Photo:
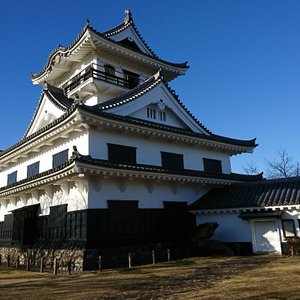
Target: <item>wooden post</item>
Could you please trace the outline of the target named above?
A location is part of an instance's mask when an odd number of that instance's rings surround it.
[[[168,247],[167,252],[167,259],[169,263],[171,259],[170,254],[170,250]]]
[[[71,275],[71,271],[72,259],[71,259],[68,261],[67,270],[68,275]]]
[[[53,274],[56,275],[57,275],[57,258],[54,258],[53,269]]]
[[[10,255],[7,255],[7,267],[10,267]]]
[[[44,260],[43,256],[41,256],[40,265],[40,272],[43,273],[44,269]]]
[[[102,272],[102,256],[99,256],[99,271]]]
[[[130,269],[132,267],[131,260],[131,253],[128,253],[128,268]]]
[[[155,252],[156,251],[152,250],[152,263],[154,266],[155,262]]]
[[[30,269],[30,257],[31,256],[27,255],[26,262],[26,270],[29,271]]]
[[[19,256],[17,256],[16,263],[16,269],[19,269]]]

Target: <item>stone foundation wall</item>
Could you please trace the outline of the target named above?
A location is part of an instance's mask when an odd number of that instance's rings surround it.
[[[83,270],[84,250],[55,249],[45,249],[23,248],[8,248],[2,247],[0,250],[0,254],[2,259],[2,263],[7,263],[8,256],[10,256],[10,265],[15,267],[19,256],[19,261],[20,265],[26,265],[28,256],[30,259],[30,267],[40,267],[41,259],[43,256],[43,264],[45,269],[53,269],[53,265],[55,257],[57,260],[59,270],[67,270],[69,261],[71,260],[71,268],[72,272],[78,272]]]

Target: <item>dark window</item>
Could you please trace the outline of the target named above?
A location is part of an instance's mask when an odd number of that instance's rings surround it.
[[[113,66],[109,65],[104,65],[104,69],[106,74],[109,75],[113,75],[114,77],[115,73],[115,68]]]
[[[108,146],[108,160],[112,162],[119,163],[125,163],[132,164],[136,164],[136,147],[125,146],[121,145],[111,144],[107,144]]]
[[[294,237],[295,235],[295,228],[294,221],[290,219],[286,220],[282,220],[282,224],[283,228],[284,237]]]
[[[135,87],[139,84],[139,75],[135,73],[125,70],[123,70],[124,78],[127,82],[127,87],[131,89]]]
[[[68,149],[65,150],[53,155],[53,168],[54,168],[58,167],[62,165],[68,161]]]
[[[177,154],[165,152],[161,152],[162,167],[172,169],[184,169],[183,155],[181,154]]]
[[[7,185],[13,184],[17,182],[17,171],[15,171],[7,175]]]
[[[217,173],[222,173],[222,164],[220,160],[211,159],[205,158],[203,158],[204,171],[208,172]]]
[[[40,162],[37,162],[32,164],[28,166],[27,167],[27,178],[33,177],[34,176],[38,174],[39,174],[39,166]]]

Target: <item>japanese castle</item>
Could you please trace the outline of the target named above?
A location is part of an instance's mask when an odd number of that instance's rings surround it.
[[[117,255],[136,248],[157,249],[164,246],[178,249],[186,243],[186,238],[196,223],[195,215],[189,212],[189,206],[213,188],[229,186],[234,183],[259,180],[261,176],[248,176],[231,172],[230,156],[250,152],[257,146],[255,140],[239,140],[214,134],[205,127],[186,107],[169,85],[169,82],[185,74],[189,67],[186,63],[174,63],[160,58],[146,43],[135,25],[130,11],[126,9],[124,22],[106,32],[98,32],[88,21],[73,42],[67,47],[59,47],[50,54],[40,72],[32,74],[31,80],[34,85],[41,85],[43,89],[32,118],[22,139],[14,145],[0,152],[0,254],[22,255],[30,251],[42,255],[54,255],[72,257],[84,270],[96,268],[99,255]]]

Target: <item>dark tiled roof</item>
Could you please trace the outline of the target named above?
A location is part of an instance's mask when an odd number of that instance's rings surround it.
[[[70,165],[74,160],[75,159],[70,159],[70,160],[63,164],[57,167],[40,173],[31,177],[26,178],[9,185],[0,188],[0,192],[2,192],[9,188],[14,188],[24,184],[30,183],[29,182],[46,176],[51,175],[57,172],[62,170]]]
[[[71,115],[76,109],[76,105],[72,105],[66,112],[65,114],[64,114],[60,117],[56,119],[55,120],[44,127],[41,128],[37,131],[28,136],[26,136],[26,133],[24,136],[19,142],[6,149],[1,152],[0,153],[0,157],[20,146],[34,138],[45,132],[51,128],[57,125]]]
[[[162,124],[144,120],[132,117],[118,115],[104,112],[98,110],[93,107],[85,106],[81,106],[81,109],[97,114],[97,115],[105,117],[109,119],[113,119],[132,124],[134,124],[156,129],[162,130],[162,131],[175,133],[197,138],[203,139],[208,141],[212,141],[229,144],[229,145],[253,148],[257,146],[256,139],[248,140],[244,140],[236,139],[215,135],[214,134],[210,135],[203,134],[194,132],[190,130],[180,128]]]
[[[251,181],[256,181],[261,179],[261,175],[246,175],[233,173],[229,174],[218,174],[201,171],[182,169],[184,170],[178,170],[168,169],[158,166],[139,164],[132,164],[114,163],[107,160],[100,159],[96,159],[89,156],[84,156],[79,154],[78,156],[72,157],[64,164],[53,169],[48,170],[31,177],[21,180],[9,185],[0,188],[0,192],[5,192],[5,190],[12,188],[16,188],[21,185],[29,183],[34,180],[36,180],[53,174],[57,172],[62,171],[69,166],[74,162],[83,163],[92,166],[96,166],[113,169],[137,171],[144,172],[162,174],[167,174],[187,176],[205,178],[211,179],[215,179],[246,182]]]
[[[191,210],[221,209],[226,208],[236,208],[257,207],[259,208],[275,206],[279,206],[300,205],[300,177],[294,177],[294,178],[266,180],[263,181],[245,184],[236,184],[220,189],[214,189],[189,206]]]
[[[62,110],[66,111],[73,103],[73,100],[69,98],[65,95],[64,90],[47,84],[45,88],[44,89],[45,94],[46,94],[51,102],[56,106]]]
[[[141,84],[130,90],[114,98],[108,100],[102,103],[93,106],[97,109],[103,110],[108,109],[112,107],[119,106],[123,104],[127,103],[133,100],[146,93],[159,83],[161,80],[160,78],[156,79],[155,78],[153,75]]]
[[[231,145],[235,146],[248,147],[253,148],[257,146],[255,139],[249,140],[244,140],[229,138],[212,134],[212,135],[201,134],[175,127],[160,124],[131,117],[124,116],[108,113],[101,111],[95,107],[93,107],[82,105],[72,105],[62,116],[35,132],[29,136],[24,135],[24,137],[19,142],[4,150],[0,152],[0,157],[11,151],[34,138],[45,132],[51,128],[57,125],[61,122],[67,118],[77,109],[87,111],[108,119],[118,120],[126,123],[139,125],[144,126],[150,128],[158,129],[167,132],[171,132],[202,139],[209,141],[214,141]]]
[[[186,169],[180,170],[176,169],[169,169],[158,166],[139,164],[132,164],[114,163],[107,160],[97,159],[86,156],[80,156],[74,160],[82,162],[89,164],[93,166],[98,166],[117,169],[129,170],[147,172],[152,172],[164,174],[171,174],[178,175],[200,177],[202,178],[219,179],[238,181],[256,181],[262,179],[261,174],[257,175],[246,175],[233,173],[227,174],[223,174],[211,173],[203,171],[191,170]]]
[[[197,124],[208,134],[212,134],[186,107],[179,98],[179,96],[169,86],[163,79],[161,71],[158,77],[157,73],[145,81],[145,82],[131,90],[119,96],[104,102],[93,107],[93,109],[98,109],[103,110],[108,109],[115,106],[119,106],[127,103],[134,100],[140,96],[146,93],[152,89],[158,84],[160,83],[164,84],[169,91],[174,97],[179,104]]]
[[[79,34],[75,40],[68,46],[63,48],[60,44],[56,49],[54,49],[48,57],[47,63],[46,64],[42,70],[38,73],[31,73],[31,79],[33,79],[37,78],[43,74],[49,67],[50,71],[54,62],[54,57],[58,54],[63,57],[66,57],[70,55],[70,51],[82,37],[85,33],[88,30],[105,39],[111,43],[121,46],[124,48],[132,50],[145,56],[146,57],[157,60],[159,62],[164,63],[170,66],[186,69],[190,67],[187,64],[187,62],[181,63],[173,63],[162,59],[156,56],[152,50],[147,46],[152,55],[147,54],[133,49],[119,42],[117,42],[111,39],[106,35],[100,32],[99,32],[90,25],[89,21],[88,21],[81,32]]]
[[[35,111],[30,123],[24,135],[24,137],[27,135],[33,123],[43,99],[43,95],[46,95],[51,102],[57,107],[63,111],[65,111],[70,108],[73,102],[74,101],[70,99],[65,95],[63,90],[45,83],[42,93]]]

